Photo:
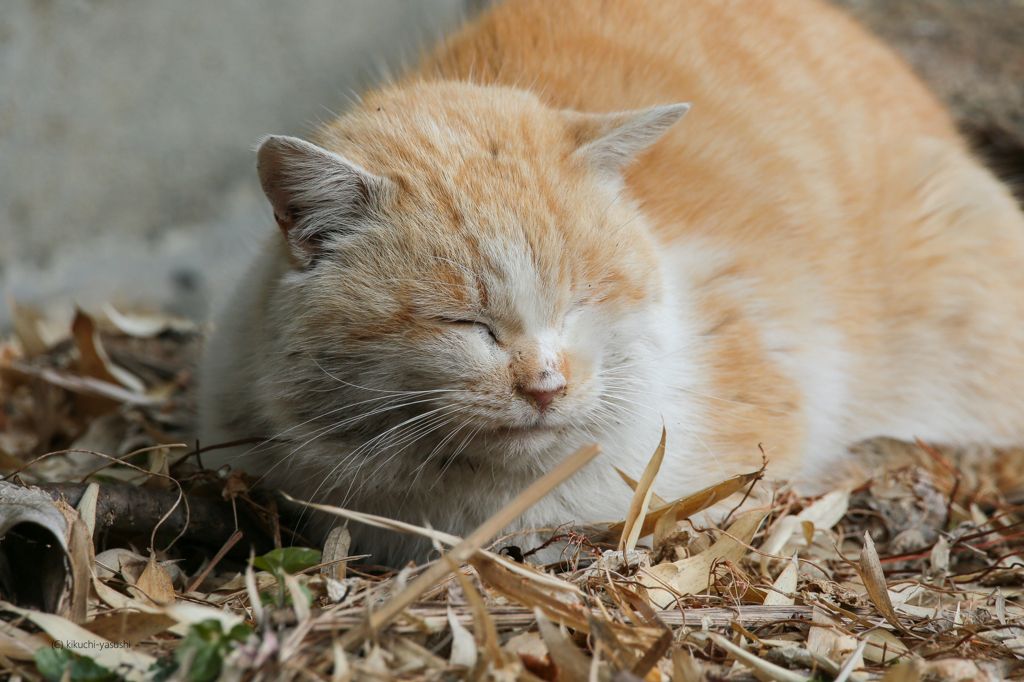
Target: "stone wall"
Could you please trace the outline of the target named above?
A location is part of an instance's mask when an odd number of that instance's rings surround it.
[[[216,278],[228,276],[249,250],[268,218],[253,170],[252,145],[268,132],[301,135],[346,106],[349,96],[374,80],[385,66],[400,63],[403,52],[412,57],[458,20],[468,0],[74,0],[3,0],[0,12],[0,291],[0,330],[9,325],[8,295],[28,304],[89,305],[108,299],[125,306],[148,301],[188,315],[203,316]]]

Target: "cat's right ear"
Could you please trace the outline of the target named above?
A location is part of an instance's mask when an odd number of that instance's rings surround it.
[[[262,188],[272,206],[275,218],[295,256],[305,266],[312,265],[321,254],[324,241],[330,235],[349,231],[375,208],[387,190],[387,180],[369,172],[339,155],[297,138],[284,136],[268,136],[261,141],[257,153],[257,169]]]
[[[622,169],[650,146],[689,111],[691,104],[681,103],[641,110],[607,113],[586,113],[574,111],[564,112],[577,148],[574,154],[595,170],[608,176],[617,177]]]

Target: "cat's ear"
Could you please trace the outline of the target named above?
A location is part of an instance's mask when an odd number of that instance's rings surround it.
[[[685,115],[690,108],[690,104],[682,103],[635,111],[596,114],[571,111],[565,113],[569,121],[570,131],[578,145],[575,155],[600,172],[608,174],[618,174],[621,169],[652,144],[674,124]]]
[[[257,170],[263,190],[272,206],[275,218],[295,256],[305,265],[311,265],[320,255],[323,242],[329,235],[352,230],[381,200],[387,189],[388,181],[369,172],[339,155],[297,138],[284,136],[268,136],[261,141],[257,153]]]

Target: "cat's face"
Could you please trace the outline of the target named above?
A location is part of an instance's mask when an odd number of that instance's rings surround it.
[[[327,131],[323,142],[353,162],[291,203],[274,203],[296,265],[282,284],[280,304],[291,358],[307,396],[298,415],[321,422],[335,436],[375,436],[393,430],[379,445],[480,440],[521,452],[543,449],[568,428],[598,424],[607,387],[627,378],[630,364],[642,362],[663,289],[654,246],[634,206],[621,195],[615,176],[578,151],[587,141],[576,120],[517,93],[497,102],[481,100],[471,87],[468,92],[426,93],[425,97],[449,96],[448,107],[423,107],[423,101],[369,103],[342,128]],[[261,173],[269,197],[280,196],[281,152],[269,160],[261,151]],[[356,182],[350,196],[339,193],[336,182]],[[327,153],[322,159],[303,157],[306,166],[333,162]],[[401,111],[401,115],[375,115],[374,106]]]

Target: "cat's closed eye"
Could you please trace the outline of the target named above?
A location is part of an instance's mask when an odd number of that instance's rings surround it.
[[[470,327],[486,333],[491,341],[495,344],[500,343],[496,334],[490,325],[483,321],[476,319],[468,319],[442,318],[444,322],[452,325],[456,325]]]

